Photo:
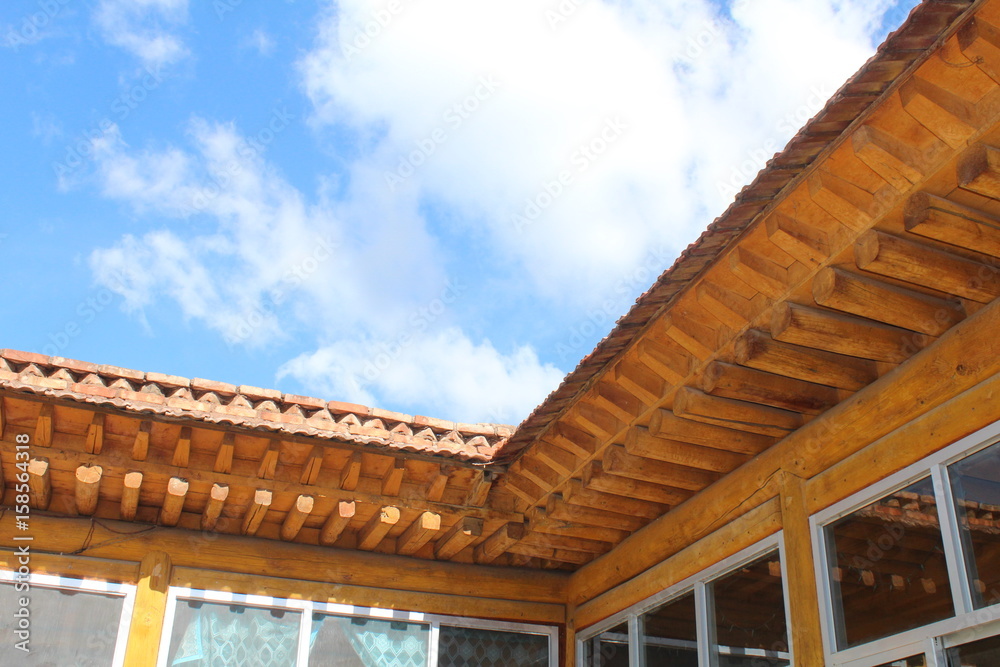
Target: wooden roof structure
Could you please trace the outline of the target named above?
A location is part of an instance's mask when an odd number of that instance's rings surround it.
[[[10,350],[0,351],[0,426],[32,432],[37,454],[31,467],[32,506],[52,513],[259,537],[293,544],[361,550],[437,561],[575,571],[569,581],[570,604],[588,602],[744,514],[761,525],[774,525],[774,487],[780,470],[819,470],[882,434],[906,414],[945,383],[951,392],[979,381],[993,368],[963,325],[980,315],[997,318],[988,306],[1000,293],[1000,0],[925,0],[879,50],[636,303],[615,328],[522,425],[461,424],[242,386],[122,369]],[[869,397],[890,381],[901,405],[889,408]],[[10,479],[15,448],[2,442],[3,477]],[[609,609],[593,604],[581,622],[600,618]],[[924,366],[906,363],[927,349],[936,353]]]

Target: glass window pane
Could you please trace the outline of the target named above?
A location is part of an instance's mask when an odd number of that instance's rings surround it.
[[[543,635],[441,626],[439,630],[438,667],[508,667],[514,665],[521,667],[548,667],[549,636]]]
[[[715,615],[715,638],[719,659],[719,667],[748,667],[785,666],[789,665],[786,619],[779,555],[776,551],[713,582],[712,587]]]
[[[950,466],[949,473],[955,498],[958,523],[962,535],[974,603],[977,608],[1000,603],[1000,444],[996,444]]]
[[[218,667],[222,665],[239,665],[243,667],[285,667],[295,665],[301,613],[289,610],[259,608],[206,602],[195,600],[177,600],[167,661],[167,665],[189,667]]]
[[[584,666],[589,667],[629,667],[628,644],[629,640],[627,623],[623,623],[598,635],[587,641],[584,647]]]
[[[1000,664],[1000,636],[995,636],[950,649],[947,653],[949,667],[994,667]]]
[[[894,492],[847,516],[826,528],[833,586],[832,596],[837,619],[838,645],[842,649],[915,628],[950,617],[954,614],[935,496],[930,478],[925,478],[900,491]]]
[[[906,659],[902,659],[879,665],[878,667],[926,667],[927,664],[925,654],[919,654],[921,655],[912,656]]]
[[[0,584],[0,633],[5,638],[0,644],[0,665],[112,665],[124,603],[124,597],[65,589],[44,588],[32,585],[28,591],[18,592],[12,584]],[[30,653],[26,654],[14,646],[16,623],[12,613],[20,608],[19,601],[21,597],[29,598],[28,610],[30,622]]]
[[[313,621],[310,651],[310,664],[334,667],[426,667],[430,630],[428,625],[378,619],[337,616],[317,613],[313,615]]]
[[[697,667],[698,661],[695,601],[693,592],[669,602],[641,616],[642,638],[647,665],[660,665],[672,667]]]

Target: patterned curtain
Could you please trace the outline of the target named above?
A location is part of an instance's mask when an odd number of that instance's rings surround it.
[[[428,658],[429,627],[425,625],[354,617],[344,617],[318,614],[313,617],[318,636],[310,654],[315,664],[358,667],[426,667]]]
[[[441,626],[440,631],[438,667],[548,667],[548,636],[508,632]]]
[[[182,616],[190,616],[176,647],[172,646],[172,666],[195,667],[289,667],[295,665],[301,614],[294,612],[212,604],[188,603],[191,614],[183,614],[179,603],[176,624]]]

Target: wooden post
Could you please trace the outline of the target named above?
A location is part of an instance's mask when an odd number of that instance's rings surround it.
[[[575,667],[576,663],[576,641],[575,622],[574,618],[575,614],[575,605],[569,604],[566,607],[566,621],[563,634],[564,642],[561,653],[562,657],[561,664],[565,667]]]
[[[156,666],[162,627],[165,619],[168,589],[171,573],[171,560],[167,553],[160,551],[154,551],[147,554],[140,563],[139,577],[124,664],[137,667]]]
[[[784,537],[788,594],[790,607],[788,615],[793,621],[790,628],[794,664],[804,667],[822,666],[824,662],[818,595],[811,538],[802,479],[786,471],[781,471],[779,480],[782,526]]]

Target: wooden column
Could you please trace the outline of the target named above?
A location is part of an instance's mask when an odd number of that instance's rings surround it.
[[[574,619],[575,613],[575,605],[568,604],[566,608],[567,612],[566,617],[566,623],[562,634],[564,641],[561,651],[561,659],[560,663],[566,667],[575,667],[576,663],[576,636]]]
[[[784,537],[788,595],[790,607],[788,615],[792,620],[790,631],[794,663],[802,667],[822,667],[824,661],[819,604],[811,537],[802,479],[786,471],[782,471],[779,480],[782,526]]]
[[[141,561],[137,588],[125,658],[125,665],[140,667],[152,667],[156,665],[162,627],[164,622],[167,602],[167,595],[171,572],[171,560],[167,553],[160,551],[154,551],[148,553]]]

